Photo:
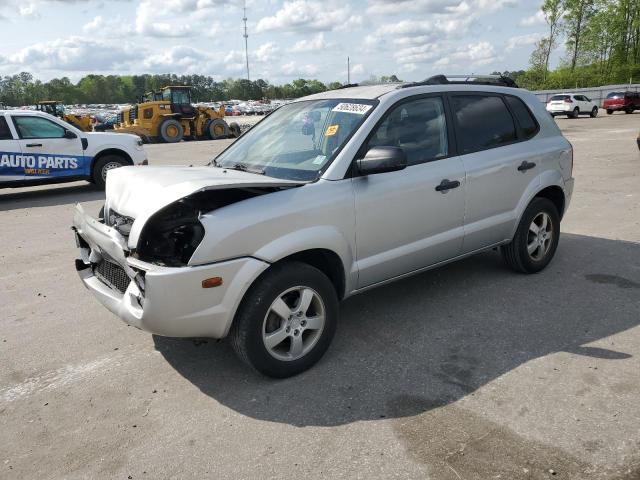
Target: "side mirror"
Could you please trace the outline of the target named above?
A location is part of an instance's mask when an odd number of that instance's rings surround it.
[[[77,135],[73,132],[69,130],[65,130],[64,137],[64,138],[69,139],[73,139],[77,138]]]
[[[369,149],[363,158],[357,160],[356,164],[359,174],[363,176],[368,175],[390,172],[402,170],[407,167],[407,160],[406,155],[401,148],[388,146],[377,146]]]

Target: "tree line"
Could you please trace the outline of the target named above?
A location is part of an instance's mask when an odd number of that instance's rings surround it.
[[[539,89],[554,89],[596,86],[610,84],[621,84],[629,82],[640,82],[640,0],[545,0],[541,8],[546,25],[546,33],[536,44],[529,61],[529,69],[519,76],[518,82],[520,86],[534,90]],[[563,43],[565,48],[565,54],[558,67],[553,71],[549,69],[551,55]]]
[[[219,82],[209,76],[164,74],[160,75],[87,75],[76,83],[65,77],[43,82],[34,78],[30,73],[24,72],[14,75],[0,78],[0,103],[9,106],[23,106],[32,105],[42,100],[58,100],[65,104],[116,104],[136,102],[144,93],[158,90],[163,87],[171,85],[192,85],[192,101],[197,102],[220,101],[233,99],[248,100],[296,98],[337,88],[343,85],[339,81],[326,84],[314,79],[298,79],[283,85],[274,85],[262,79],[250,81],[246,79],[227,79]],[[395,75],[379,77],[373,77],[366,82],[390,82],[399,80]]]

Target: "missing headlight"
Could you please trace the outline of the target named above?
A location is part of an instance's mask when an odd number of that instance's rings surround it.
[[[183,200],[168,206],[156,213],[147,223],[142,231],[138,245],[137,256],[142,260],[169,266],[182,266],[187,265],[191,257],[204,237],[204,228],[199,220],[200,211]]]

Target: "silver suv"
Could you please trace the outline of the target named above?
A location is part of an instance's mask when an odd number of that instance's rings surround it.
[[[104,306],[129,324],[162,336],[229,338],[242,359],[264,374],[282,378],[302,372],[319,360],[329,346],[338,324],[338,301],[363,291],[498,246],[507,264],[518,272],[536,273],[550,262],[558,246],[561,220],[572,194],[572,148],[534,94],[509,86],[490,85],[490,80],[458,81],[436,76],[426,82],[345,88],[302,98],[273,112],[220,154],[208,167],[125,167],[108,172],[105,207],[98,218],[89,217],[78,204],[73,221],[80,256],[75,265],[83,282]]]

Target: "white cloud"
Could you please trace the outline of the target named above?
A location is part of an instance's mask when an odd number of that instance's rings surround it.
[[[530,34],[522,35],[509,38],[506,43],[506,50],[511,51],[518,48],[533,45],[539,41],[544,35],[540,33],[532,33]]]
[[[305,52],[309,52],[322,50],[327,48],[328,45],[324,38],[324,34],[321,32],[310,39],[304,39],[297,42],[294,45],[289,51],[299,53]]]
[[[281,9],[276,12],[273,16],[264,17],[259,20],[256,29],[257,32],[264,32],[276,30],[283,31],[329,31],[338,27],[348,19],[350,18],[351,11],[349,6],[330,1],[326,2],[322,2],[310,0],[295,0],[291,1],[285,1]]]
[[[281,66],[281,71],[285,76],[294,77],[300,77],[313,75],[317,74],[319,70],[318,66],[313,64],[299,65],[294,61],[291,61]]]
[[[539,10],[534,14],[524,18],[519,22],[519,26],[528,27],[540,25],[544,25],[546,22],[543,11]]]
[[[426,13],[448,13],[466,3],[464,0],[370,0],[367,12],[371,14],[379,14],[383,15],[392,14],[397,14],[408,10],[414,12],[418,11]]]
[[[136,13],[136,32],[141,35],[160,38],[181,38],[197,36],[214,36],[220,32],[220,24],[212,19],[216,18],[214,0],[140,0]],[[222,0],[218,8],[223,8],[226,2]]]
[[[365,71],[364,65],[362,64],[356,64],[351,67],[351,74],[356,75],[362,75]]]
[[[26,47],[11,55],[5,57],[4,63],[14,65],[18,68],[36,66],[41,69],[71,71],[93,71],[100,72],[117,70],[124,66],[127,62],[140,56],[139,50],[129,46],[85,38],[72,36],[65,39],[60,39],[50,42],[39,43]]]
[[[276,58],[280,51],[279,47],[273,42],[269,42],[262,45],[256,50],[255,55],[255,59],[259,62],[271,62],[276,60]]]

